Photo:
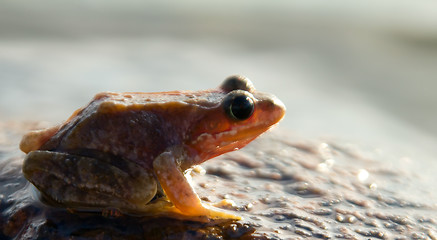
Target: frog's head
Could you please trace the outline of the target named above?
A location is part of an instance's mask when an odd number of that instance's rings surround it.
[[[269,129],[281,120],[285,113],[285,107],[283,103],[273,95],[256,91],[251,81],[243,76],[231,76],[224,81],[219,89],[219,102],[216,106],[209,108],[204,117],[198,122],[193,130],[192,135],[193,139],[190,145],[197,150],[199,157],[203,161],[221,154],[241,148]]]

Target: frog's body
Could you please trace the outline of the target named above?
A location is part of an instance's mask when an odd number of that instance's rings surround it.
[[[44,130],[35,131],[24,136],[20,146],[23,151],[28,153],[23,166],[24,175],[46,196],[59,204],[76,209],[87,208],[101,209],[114,208],[127,212],[146,212],[167,211],[189,216],[205,216],[209,218],[232,218],[233,216],[203,205],[199,198],[183,175],[183,171],[208,159],[244,146],[280,120],[286,111],[283,105],[275,96],[255,91],[250,81],[243,77],[235,76],[227,79],[220,88],[214,90],[153,93],[100,93],[84,108],[77,111],[62,125]],[[174,206],[148,204],[156,195],[160,187]]]

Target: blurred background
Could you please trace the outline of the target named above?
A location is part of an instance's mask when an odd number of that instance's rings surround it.
[[[152,3],[141,1],[83,1],[57,2],[40,0],[30,2],[18,0],[0,2],[0,121],[44,120],[54,123],[63,121],[77,108],[85,105],[99,91],[135,91],[198,90],[217,87],[228,75],[239,73],[251,78],[257,89],[276,94],[287,105],[287,114],[280,126],[294,134],[309,138],[327,136],[388,150],[395,154],[413,156],[426,155],[432,160],[420,163],[427,168],[435,163],[437,124],[437,1],[368,0],[359,2],[343,0],[307,0],[266,2],[262,1],[210,1],[190,0],[181,2],[163,1]]]

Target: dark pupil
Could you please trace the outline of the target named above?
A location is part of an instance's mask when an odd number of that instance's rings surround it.
[[[253,111],[253,104],[252,99],[246,96],[238,96],[234,98],[232,103],[230,107],[231,112],[234,117],[239,120],[244,120],[250,117]]]

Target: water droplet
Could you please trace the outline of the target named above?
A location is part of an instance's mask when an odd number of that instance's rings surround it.
[[[360,169],[357,175],[358,180],[361,182],[363,182],[367,180],[369,176],[369,172],[368,171],[364,169]]]
[[[369,185],[369,188],[372,190],[376,190],[378,186],[377,185],[376,183],[373,183]]]

